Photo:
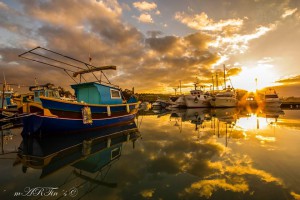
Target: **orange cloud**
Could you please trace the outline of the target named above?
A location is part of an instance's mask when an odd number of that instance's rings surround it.
[[[285,10],[285,11],[282,15],[282,16],[280,17],[285,18],[294,14],[298,9],[299,8],[295,8],[293,9],[289,9]]]
[[[138,21],[145,23],[154,23],[154,22],[150,14],[141,14],[138,18],[137,16]]]
[[[196,30],[207,31],[221,31],[226,27],[236,27],[237,31],[243,24],[243,20],[239,19],[235,19],[221,20],[217,22],[214,22],[214,20],[209,18],[207,14],[203,12],[202,13],[191,16],[188,15],[183,12],[177,12],[175,15],[175,19],[176,19],[182,23],[187,25],[187,26]]]
[[[157,7],[156,3],[152,2],[151,3],[144,1],[140,2],[134,2],[133,5],[134,7],[141,11],[149,11],[157,8]]]

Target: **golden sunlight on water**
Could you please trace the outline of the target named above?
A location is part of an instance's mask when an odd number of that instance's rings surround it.
[[[104,150],[82,157],[82,148],[73,149],[79,136],[71,136],[48,139],[36,138],[28,141],[20,136],[20,129],[7,133],[3,145],[3,159],[0,159],[0,169],[3,173],[3,183],[0,187],[1,195],[6,198],[11,196],[16,192],[22,192],[27,187],[36,187],[37,185],[58,187],[58,192],[81,185],[78,189],[78,199],[88,199],[97,198],[101,194],[102,199],[141,199],[145,198],[162,199],[293,199],[299,199],[300,193],[299,153],[300,131],[300,114],[298,110],[255,110],[250,112],[232,108],[228,109],[189,109],[140,111],[134,124],[130,124],[130,128],[137,128],[141,137],[128,142],[122,131],[117,134],[121,137],[116,137],[118,142],[116,146],[112,145],[112,149],[120,149],[121,153],[115,161],[105,166],[102,160],[108,158]],[[77,169],[84,166],[102,166],[106,171],[86,172],[86,168],[82,168],[80,174]],[[34,168],[34,161],[27,158],[35,159],[39,157],[38,168]],[[96,146],[105,148],[107,144],[102,144],[100,140]],[[78,160],[71,160],[78,154]],[[63,140],[64,144],[56,145]],[[23,147],[29,147],[25,152]],[[60,145],[67,149],[60,149]],[[51,156],[44,153],[51,152]],[[94,161],[100,161],[97,165]]]
[[[157,148],[160,152],[164,152],[172,158],[174,165],[178,165],[178,173],[186,173],[193,177],[193,181],[180,192],[181,196],[187,198],[197,197],[230,199],[227,193],[233,193],[240,194],[243,198],[258,199],[272,199],[272,196],[277,199],[293,198],[298,199],[300,192],[300,188],[298,182],[300,175],[298,171],[300,164],[298,160],[298,144],[300,140],[299,117],[299,111],[279,110],[256,111],[251,113],[232,108],[212,110],[198,109],[176,110],[163,112],[148,116],[142,114],[144,124],[140,128],[142,132],[146,132],[150,131],[149,127],[151,126],[151,136],[147,135],[143,137],[160,138]],[[163,161],[161,155],[154,153],[151,156],[153,162],[158,160]],[[176,145],[175,152],[170,151]]]

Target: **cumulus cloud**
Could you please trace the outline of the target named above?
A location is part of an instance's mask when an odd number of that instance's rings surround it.
[[[9,9],[7,5],[3,2],[0,2],[0,9],[3,10],[8,10]]]
[[[116,0],[108,1],[75,1],[70,0],[62,1],[56,1],[58,0],[50,2],[36,2],[29,5],[25,3],[24,6],[29,15],[31,15],[42,21],[50,23],[54,25],[63,26],[67,26],[72,27],[81,25],[86,23],[91,20],[95,20],[99,19],[103,22],[113,22],[118,21],[122,11],[121,7]]]
[[[154,23],[154,22],[150,14],[142,13],[144,14],[142,14],[138,17],[137,18],[139,22],[148,23]]]
[[[138,9],[141,13],[139,17],[133,16],[138,19],[139,22],[146,23],[154,23],[153,19],[151,15],[151,14],[160,15],[160,11],[158,10],[157,9],[157,4],[153,2],[149,3],[149,2],[144,1],[142,2],[135,2],[134,1],[133,6]]]
[[[278,80],[279,81],[275,81],[278,83],[289,84],[297,84],[295,83],[300,84],[300,75],[295,75],[297,76],[294,76]]]
[[[230,76],[235,76],[239,74],[242,70],[241,68],[237,68],[233,67],[235,68],[231,68],[227,71],[227,75]]]
[[[141,1],[143,2],[134,2],[133,5],[134,7],[141,11],[148,11],[153,10],[157,8],[157,4],[153,2],[150,3],[145,1]]]
[[[221,31],[226,27],[234,27],[237,31],[243,24],[243,20],[239,19],[235,19],[221,20],[217,22],[214,22],[214,20],[209,18],[207,14],[203,12],[202,13],[191,16],[183,12],[177,12],[175,15],[175,19],[181,22],[182,23],[187,25],[187,26],[196,30],[207,31]]]
[[[284,18],[285,18],[294,14],[298,9],[299,8],[296,8],[292,9],[286,9],[284,13],[283,13],[281,17]]]
[[[265,57],[262,59],[257,61],[257,63],[262,64],[271,63],[275,60],[273,58],[269,57]]]
[[[0,17],[5,20],[0,20],[1,31],[0,48],[1,61],[3,66],[14,62],[26,72],[35,72],[41,69],[42,65],[21,61],[16,55],[35,46],[42,46],[79,59],[87,62],[90,54],[92,58],[92,64],[99,66],[112,64],[118,66],[118,70],[114,72],[107,72],[109,77],[117,84],[122,83],[124,88],[136,87],[136,91],[145,92],[155,91],[160,92],[173,92],[172,88],[177,85],[180,80],[186,85],[191,85],[199,75],[205,83],[210,81],[212,67],[217,64],[221,64],[231,55],[242,53],[248,49],[250,41],[258,38],[277,28],[275,23],[271,23],[253,27],[245,32],[245,26],[249,22],[247,18],[230,17],[229,19],[215,20],[203,12],[197,15],[189,15],[183,12],[177,12],[176,17],[178,21],[190,27],[197,28],[195,32],[180,36],[170,35],[165,35],[160,31],[151,30],[149,35],[145,35],[135,27],[123,21],[123,9],[129,9],[129,7],[119,3],[115,0],[111,1],[75,1],[71,0],[61,1],[39,1],[35,0],[29,5],[24,1],[20,1],[21,11],[2,3]],[[154,24],[155,13],[162,15],[158,10],[156,3],[148,3],[140,2],[134,5],[142,13],[138,18],[140,22]],[[56,82],[55,76],[40,77],[45,82]],[[19,81],[16,74],[9,68],[5,68],[6,72]],[[62,84],[69,85],[70,81],[63,79],[61,74]],[[55,74],[57,70],[51,70]],[[30,73],[25,77],[31,77]],[[158,77],[157,74],[164,74]],[[132,80],[136,80],[133,84]],[[22,78],[21,80],[28,81]]]
[[[208,74],[211,65],[216,62],[219,58],[216,53],[211,52],[208,48],[208,43],[211,39],[209,35],[201,33],[197,33],[181,37],[171,36],[162,36],[162,33],[158,31],[150,31],[150,37],[146,36],[134,27],[121,21],[122,6],[115,1],[79,1],[76,3],[70,0],[64,1],[35,1],[29,6],[24,2],[22,13],[20,14],[26,23],[14,23],[18,30],[28,30],[26,33],[26,39],[22,39],[10,48],[2,46],[0,50],[3,66],[17,60],[17,68],[23,69],[23,74],[25,78],[20,79],[13,69],[8,68],[4,69],[14,83],[22,81],[32,84],[35,76],[42,68],[48,71],[50,75],[42,74],[39,78],[39,82],[50,82],[60,84],[66,88],[72,81],[65,78],[66,76],[63,72],[36,63],[32,63],[25,60],[20,60],[17,55],[27,50],[36,46],[42,46],[68,56],[74,57],[80,60],[88,62],[89,56],[92,56],[92,64],[97,66],[106,65],[117,65],[117,71],[112,71],[106,72],[108,77],[116,84],[122,83],[122,88],[130,88],[135,86],[137,92],[165,92],[172,91],[173,86],[178,84],[179,80],[186,84],[194,82],[197,76],[201,74],[204,76]],[[34,20],[30,27],[28,22]],[[162,74],[165,76],[157,76],[157,74]],[[56,82],[58,79],[63,81]],[[9,16],[11,13],[5,13]]]
[[[175,19],[185,25],[193,29],[203,32],[209,33],[214,39],[209,44],[209,46],[216,48],[220,54],[224,55],[223,61],[227,60],[226,55],[241,54],[245,53],[248,49],[250,41],[258,38],[264,35],[270,31],[276,29],[276,24],[270,24],[267,26],[259,26],[252,30],[252,34],[250,31],[244,32],[245,26],[245,19],[247,22],[247,16],[243,19],[237,18],[215,21],[211,18],[204,12],[198,14],[192,15],[182,12],[177,12],[175,15]]]

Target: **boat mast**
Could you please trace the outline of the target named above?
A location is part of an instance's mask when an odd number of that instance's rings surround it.
[[[182,94],[181,87],[181,79],[180,82],[180,94]]]
[[[4,97],[5,87],[5,83],[3,83],[2,97],[2,110],[4,107]]]
[[[257,90],[258,86],[257,88],[257,83],[258,79],[256,78],[255,77],[256,89],[256,94],[257,92],[258,88]]]
[[[197,83],[195,81],[194,86],[194,90],[198,89],[197,88]]]
[[[212,74],[212,88],[214,94],[214,78]]]
[[[4,93],[5,95],[6,85],[6,81],[4,71],[3,73],[4,81],[3,85],[2,96],[2,110],[4,107],[4,100],[5,96]]]
[[[216,73],[216,90],[219,90],[218,81],[218,73]]]
[[[225,64],[223,64],[224,76],[224,86],[226,90],[226,81],[225,68]]]
[[[175,97],[177,93],[176,93],[178,88],[173,88],[175,92]]]

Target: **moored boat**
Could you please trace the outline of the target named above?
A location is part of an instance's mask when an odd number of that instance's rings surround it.
[[[154,110],[158,110],[163,109],[170,105],[170,102],[166,101],[168,100],[164,100],[159,98],[153,103],[152,104],[152,109]]]
[[[104,126],[108,126],[123,123],[134,119],[137,112],[139,103],[133,95],[129,100],[125,101],[122,99],[121,90],[118,86],[98,80],[95,82],[79,82],[70,86],[75,90],[76,102],[58,98],[57,95],[47,96],[40,94],[39,99],[42,104],[36,104],[35,109],[26,111],[32,114],[23,118],[24,127],[23,130],[23,134],[33,135],[36,134],[50,134],[70,132],[77,132],[90,129],[96,129]],[[117,68],[114,66],[110,66],[96,67],[78,60],[72,59],[73,60],[83,63],[87,66],[89,66],[87,70],[85,69],[78,71],[68,70],[73,72],[73,78],[80,74],[80,81],[82,75],[88,73],[105,70]],[[39,47],[19,55],[21,57],[28,53],[31,53]],[[25,103],[24,108],[31,103]],[[57,67],[56,65],[50,64],[52,66]],[[50,51],[46,49],[42,48],[43,50]],[[60,60],[56,60],[56,62],[60,62]],[[33,55],[40,55],[36,53]]]
[[[209,103],[212,97],[210,93],[208,92],[204,92],[203,90],[199,89],[197,89],[197,84],[195,84],[195,89],[190,91],[190,95],[186,95],[185,97],[186,107],[189,108],[197,108],[206,107],[210,107],[210,103]]]
[[[221,91],[217,92],[215,96],[210,100],[210,105],[215,108],[222,108],[231,107],[235,107],[238,105],[238,101],[236,92],[234,88],[229,86],[229,84],[227,87],[226,80],[226,68],[224,63],[223,67],[224,71],[223,73],[224,77],[224,89]]]
[[[211,106],[216,108],[221,107],[236,107],[238,102],[236,93],[233,88],[228,87],[227,89],[216,94],[210,101]]]
[[[177,96],[177,98],[172,101],[169,107],[170,108],[185,108],[186,106],[186,104],[185,95],[179,95],[181,96]]]
[[[280,99],[279,98],[279,97],[275,90],[270,88],[269,90],[265,91],[264,99],[263,102],[265,107],[280,107],[282,103]]]
[[[0,118],[14,116],[17,111],[17,104],[13,101],[14,91],[10,88],[8,84],[4,83],[3,84],[3,88],[1,92],[0,90]]]

